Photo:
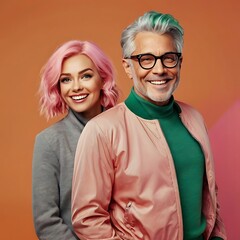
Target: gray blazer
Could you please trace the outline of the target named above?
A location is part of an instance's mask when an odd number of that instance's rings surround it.
[[[69,109],[68,115],[64,118],[41,132],[36,137],[33,156],[32,187],[32,197],[34,224],[36,232],[39,239],[44,240],[75,240],[79,238],[74,234],[71,222],[71,190],[73,169],[76,146],[80,135],[87,121],[78,114]]]

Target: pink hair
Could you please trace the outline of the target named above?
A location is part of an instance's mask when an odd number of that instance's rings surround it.
[[[87,56],[92,60],[96,67],[101,78],[104,83],[102,90],[101,97],[101,105],[107,109],[110,108],[116,104],[119,96],[119,92],[116,86],[115,79],[115,75],[113,66],[111,62],[108,58],[96,44],[86,41],[72,40],[61,45],[52,55],[44,66],[41,71],[41,79],[39,91],[40,95],[40,112],[45,115],[48,119],[63,113],[65,113],[68,107],[61,97],[59,85],[59,78],[61,73],[62,65],[65,59],[78,54],[83,54]]]

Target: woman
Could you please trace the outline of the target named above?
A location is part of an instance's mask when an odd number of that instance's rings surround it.
[[[115,78],[112,64],[102,51],[95,44],[85,41],[83,42],[75,40],[64,44],[57,49],[50,58],[42,70],[41,82],[39,91],[41,96],[40,101],[41,111],[48,119],[63,113],[67,112],[67,115],[61,120],[39,133],[36,138],[33,157],[33,206],[34,224],[37,235],[39,239],[54,240],[67,240],[78,239],[72,230],[71,217],[71,189],[73,166],[76,146],[80,135],[87,121],[103,111],[115,105],[117,101],[119,94],[115,84]],[[91,151],[91,149],[86,149],[86,151]]]

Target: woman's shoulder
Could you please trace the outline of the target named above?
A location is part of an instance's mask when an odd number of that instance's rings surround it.
[[[64,123],[64,119],[63,119],[59,120],[59,121],[52,124],[46,128],[40,131],[37,135],[44,136],[49,136],[49,138],[52,134],[54,135],[63,130]]]
[[[39,132],[36,136],[36,140],[41,141],[45,141],[48,143],[53,144],[55,143],[57,139],[61,138],[62,135],[65,135],[66,131],[68,131],[68,129],[66,127],[66,122],[65,124],[66,118],[64,118],[56,122],[44,129]]]

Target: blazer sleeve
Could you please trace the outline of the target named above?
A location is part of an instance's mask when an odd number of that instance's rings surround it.
[[[111,151],[111,145],[107,138],[94,120],[91,120],[85,127],[81,135],[78,143],[75,157],[72,190],[72,222],[75,232],[80,239],[98,239],[105,240],[122,239],[117,236],[111,224],[110,216],[108,210],[111,199],[114,177],[113,157]]]
[[[34,148],[33,158],[32,173],[32,199],[33,215],[35,230],[37,235],[40,240],[67,240],[77,240],[72,231],[64,222],[60,215],[59,198],[59,170],[60,172],[59,162],[57,156],[50,145],[49,146],[48,140],[44,134],[39,134],[36,138]]]

